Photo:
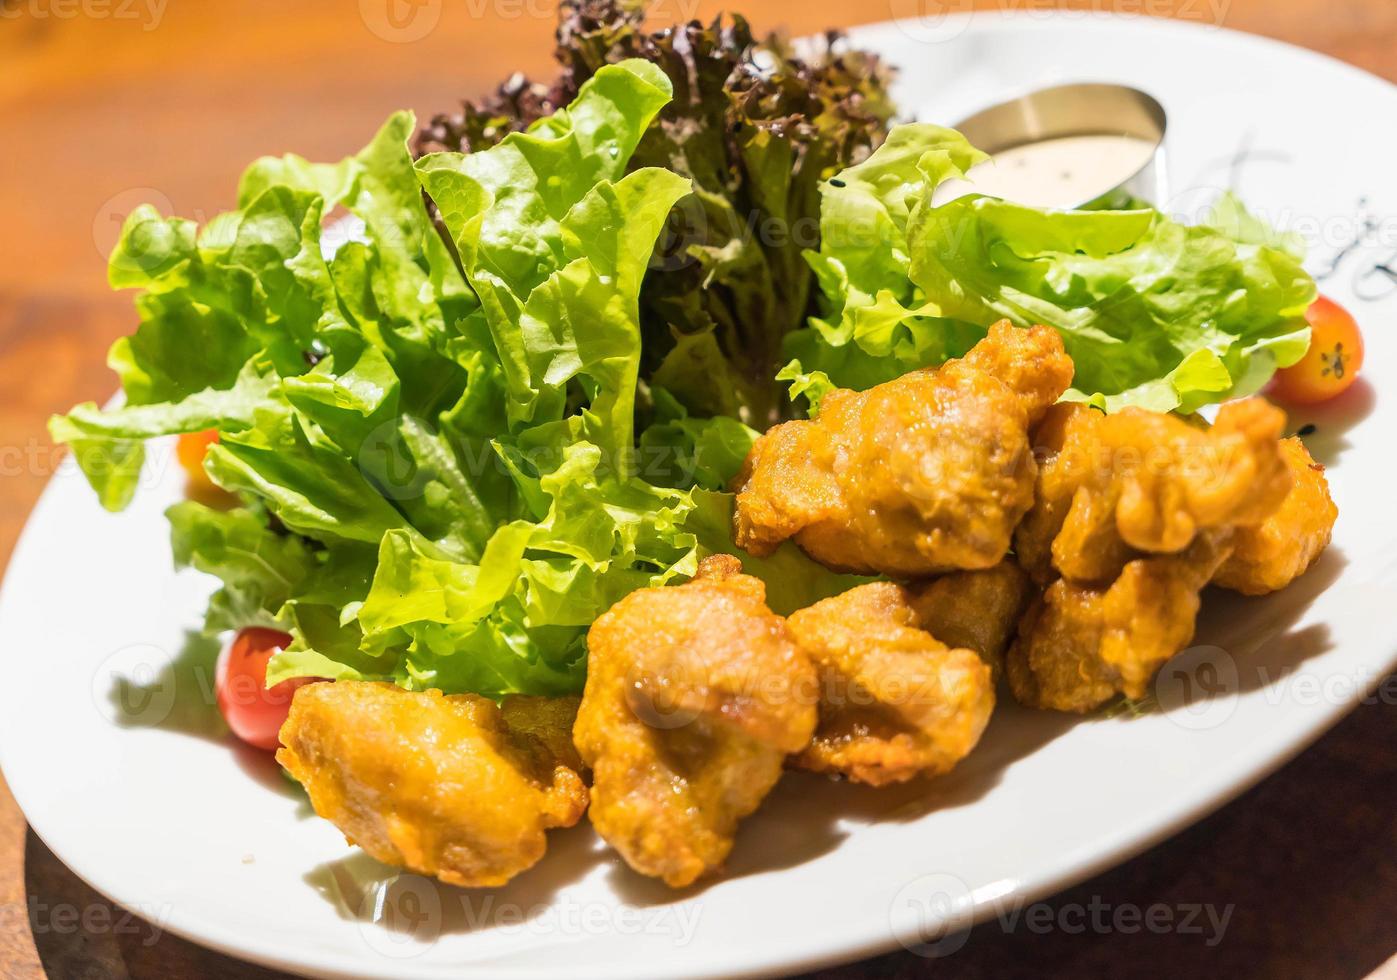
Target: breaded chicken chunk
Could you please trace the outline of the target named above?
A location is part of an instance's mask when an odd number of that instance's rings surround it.
[[[1113,580],[1127,562],[1142,555],[1175,553],[1184,550],[1202,530],[1259,524],[1281,504],[1291,487],[1291,474],[1278,443],[1285,414],[1259,398],[1225,404],[1211,428],[1167,414],[1131,408],[1106,416],[1079,404],[1054,405],[1034,435],[1039,453],[1047,453],[1038,473],[1035,504],[1014,535],[1018,561],[1043,585],[1059,574],[1073,581],[1103,583]]]
[[[780,777],[786,757],[805,748],[815,728],[818,684],[813,666],[789,635],[784,620],[767,609],[763,582],[742,574],[739,560],[722,554],[704,560],[695,579],[681,586],[641,589],[618,602],[593,623],[588,638],[590,668],[574,732],[577,748],[593,772],[591,820],[599,834],[636,870],[679,888],[720,867],[732,848],[738,821],[755,810]]]
[[[990,667],[972,650],[950,648],[917,625],[917,615],[907,591],[891,582],[865,584],[792,614],[789,629],[816,664],[821,674],[820,722],[810,746],[793,760],[795,765],[818,772],[837,772],[859,782],[878,786],[949,771],[976,746],[993,710],[994,690]]]
[[[1098,486],[1110,477],[1111,460],[1101,443],[1101,425],[1106,415],[1080,403],[1063,402],[1050,407],[1032,434],[1035,456],[1038,462],[1033,505],[1014,532],[1013,546],[1017,563],[1041,586],[1049,584],[1058,574],[1053,565],[1052,547],[1067,518],[1078,492],[1088,487]],[[1124,563],[1129,551],[1113,534],[1105,545]]]
[[[304,786],[317,813],[335,824],[348,840],[381,861],[460,886],[499,886],[536,863],[546,851],[545,829],[575,825],[587,805],[588,793],[579,774],[582,764],[571,744],[570,729],[578,704],[577,698],[510,697],[501,705],[472,694],[444,696],[438,691],[410,692],[389,684],[340,681],[304,686],[297,691],[282,733],[278,761]]]
[[[1240,528],[1235,536],[1233,553],[1214,577],[1215,584],[1249,595],[1261,595],[1284,588],[1307,570],[1329,544],[1339,512],[1330,494],[1323,466],[1316,463],[1300,439],[1292,437],[1282,441],[1281,446],[1292,480],[1292,487],[1279,508],[1259,524]]]
[[[973,650],[990,666],[996,682],[1002,673],[1004,653],[1014,635],[1019,620],[1034,588],[1027,575],[1011,560],[1006,560],[989,569],[948,574],[929,582],[910,585],[907,589],[908,600],[916,615],[918,625],[947,646]]]
[[[1201,591],[1230,553],[1230,530],[1203,532],[1180,554],[1131,559],[1109,586],[1096,586],[1059,579],[1028,609],[1007,657],[1006,670],[1011,690],[1019,702],[1032,707],[1086,713],[1122,693],[1137,700],[1145,695],[1157,669],[1192,641]]]
[[[834,569],[909,577],[993,566],[1005,556],[1015,525],[1032,504],[1035,470],[1027,432],[1069,385],[1074,370],[1057,332],[1043,326],[1021,331],[1004,320],[964,357],[932,370],[918,370],[863,392],[836,390],[825,397],[818,418],[777,425],[756,442],[736,480],[735,543],[756,555],[766,555],[791,536],[814,559]]]

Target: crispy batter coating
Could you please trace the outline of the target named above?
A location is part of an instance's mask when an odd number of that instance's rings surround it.
[[[908,600],[916,614],[918,625],[947,646],[973,650],[990,666],[996,683],[1003,671],[1004,652],[1012,639],[1033,587],[1026,573],[1011,560],[1006,560],[989,569],[948,574],[929,582],[908,586]]]
[[[951,649],[917,625],[917,614],[906,590],[890,582],[863,585],[794,613],[788,621],[793,636],[810,654],[821,673],[820,722],[810,746],[793,761],[795,765],[818,772],[839,772],[856,781],[877,786],[947,772],[976,746],[993,710],[994,690],[990,667],[971,649]]]
[[[1013,544],[1016,560],[1040,586],[1049,584],[1057,575],[1052,563],[1052,545],[1063,526],[1079,489],[1102,482],[1098,471],[1103,465],[1109,470],[1109,454],[1102,453],[1100,428],[1105,416],[1083,404],[1064,402],[1050,407],[1032,434],[1035,455],[1039,462],[1036,479],[1034,503],[1014,533]],[[1111,541],[1111,550],[1124,561],[1127,550],[1119,541]]]
[[[1004,320],[966,355],[935,370],[920,370],[863,392],[836,390],[825,397],[818,418],[778,425],[757,441],[734,482],[737,496],[733,528],[738,546],[763,556],[791,536],[813,558],[834,569],[910,577],[994,566],[1007,551],[1014,526],[1032,504],[1035,471],[1027,431],[1068,386],[1074,370],[1057,333],[1043,326],[1020,331]]]
[[[1055,405],[1035,433],[1035,445],[1046,455],[1038,474],[1035,504],[1015,534],[1015,551],[1023,566],[1044,586],[1059,573],[1072,581],[1105,583],[1114,579],[1126,563],[1142,555],[1175,553],[1187,548],[1201,530],[1258,524],[1280,505],[1291,487],[1291,476],[1278,442],[1284,423],[1283,413],[1259,398],[1225,404],[1211,428],[1170,415],[1130,407],[1108,417],[1079,404]]]
[[[1086,713],[1121,693],[1136,699],[1143,697],[1157,669],[1192,641],[1201,590],[1229,554],[1231,530],[1202,532],[1184,553],[1130,560],[1110,586],[1095,586],[1059,579],[1031,606],[1020,625],[1018,638],[1007,656],[1006,670],[1011,690],[1019,702],[1034,707]]]
[[[284,745],[276,758],[306,788],[316,812],[336,825],[348,838],[378,860],[461,886],[498,886],[535,864],[546,851],[545,829],[575,825],[587,805],[588,795],[568,733],[579,702],[574,698],[508,697],[501,708],[489,699],[469,694],[444,696],[438,691],[410,692],[388,684],[342,681],[299,688],[280,736]]]
[[[1235,549],[1214,578],[1216,584],[1248,595],[1258,595],[1282,589],[1306,571],[1329,544],[1338,511],[1330,494],[1323,466],[1316,463],[1300,439],[1292,437],[1282,441],[1281,448],[1293,481],[1291,490],[1277,510],[1259,524],[1239,529],[1234,539]]]
[[[732,848],[738,821],[754,811],[779,778],[787,755],[805,748],[815,727],[818,681],[809,660],[791,639],[784,620],[767,609],[763,582],[742,574],[738,559],[723,554],[705,560],[693,581],[676,587],[642,589],[619,601],[593,624],[589,634],[589,672],[574,732],[578,750],[593,772],[591,820],[597,830],[635,870],[679,888],[720,867]]]

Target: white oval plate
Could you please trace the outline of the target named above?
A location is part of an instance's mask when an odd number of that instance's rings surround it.
[[[1157,95],[1170,112],[1169,162],[1185,208],[1194,190],[1238,182],[1246,199],[1279,225],[1308,232],[1319,269],[1353,238],[1360,197],[1380,223],[1323,284],[1366,325],[1369,384],[1315,415],[1311,445],[1328,465],[1342,514],[1331,552],[1290,591],[1258,601],[1211,595],[1196,647],[1166,669],[1157,693],[1163,707],[1143,715],[1078,720],[1003,707],[980,748],[955,774],[930,786],[873,791],[792,774],[742,831],[728,874],[705,888],[677,894],[630,874],[583,826],[554,834],[546,861],[506,889],[465,892],[394,874],[348,848],[259,754],[233,750],[210,707],[208,674],[184,648],[211,584],[198,573],[172,573],[162,510],[181,490],[168,447],[154,455],[138,502],[122,516],[106,516],[71,468],[52,480],[16,550],[0,604],[0,747],[6,779],[37,833],[65,863],[104,894],[176,933],[237,956],[302,973],[339,976],[709,976],[782,972],[865,955],[924,938],[1052,892],[1138,852],[1214,809],[1286,761],[1351,709],[1397,660],[1391,622],[1397,534],[1391,433],[1397,432],[1397,404],[1373,391],[1397,380],[1397,283],[1373,270],[1396,250],[1397,89],[1340,63],[1284,45],[1201,26],[1082,14],[949,17],[907,27],[883,24],[854,33],[902,68],[901,100],[921,118],[945,121],[1037,85],[1080,80],[1125,81]]]

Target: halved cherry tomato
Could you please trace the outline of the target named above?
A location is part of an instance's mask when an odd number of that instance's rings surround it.
[[[1361,333],[1354,318],[1342,307],[1322,295],[1311,305],[1306,315],[1312,331],[1311,345],[1305,356],[1296,364],[1278,371],[1270,389],[1278,399],[1295,404],[1312,404],[1333,398],[1345,391],[1354,383],[1362,366],[1364,349]]]
[[[181,434],[178,438],[177,447],[177,457],[191,482],[198,484],[201,488],[205,486],[213,486],[203,468],[203,461],[209,447],[217,443],[219,439],[218,431],[214,428],[209,430]]]
[[[258,748],[274,752],[280,745],[279,732],[287,717],[294,692],[301,686],[314,682],[314,678],[297,678],[283,682],[270,689],[266,687],[267,666],[271,658],[291,642],[291,636],[281,631],[251,626],[240,631],[232,643],[220,656],[216,671],[216,695],[219,708],[233,733],[243,741]]]

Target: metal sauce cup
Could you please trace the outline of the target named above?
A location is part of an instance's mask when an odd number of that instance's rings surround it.
[[[973,145],[992,155],[1011,149],[1056,138],[1111,135],[1132,137],[1154,144],[1155,151],[1145,165],[1089,199],[1070,202],[1064,206],[1091,209],[1127,208],[1142,201],[1154,206],[1168,199],[1164,144],[1168,120],[1163,105],[1145,92],[1125,86],[1101,83],[1083,83],[1044,88],[982,110],[954,125]]]

